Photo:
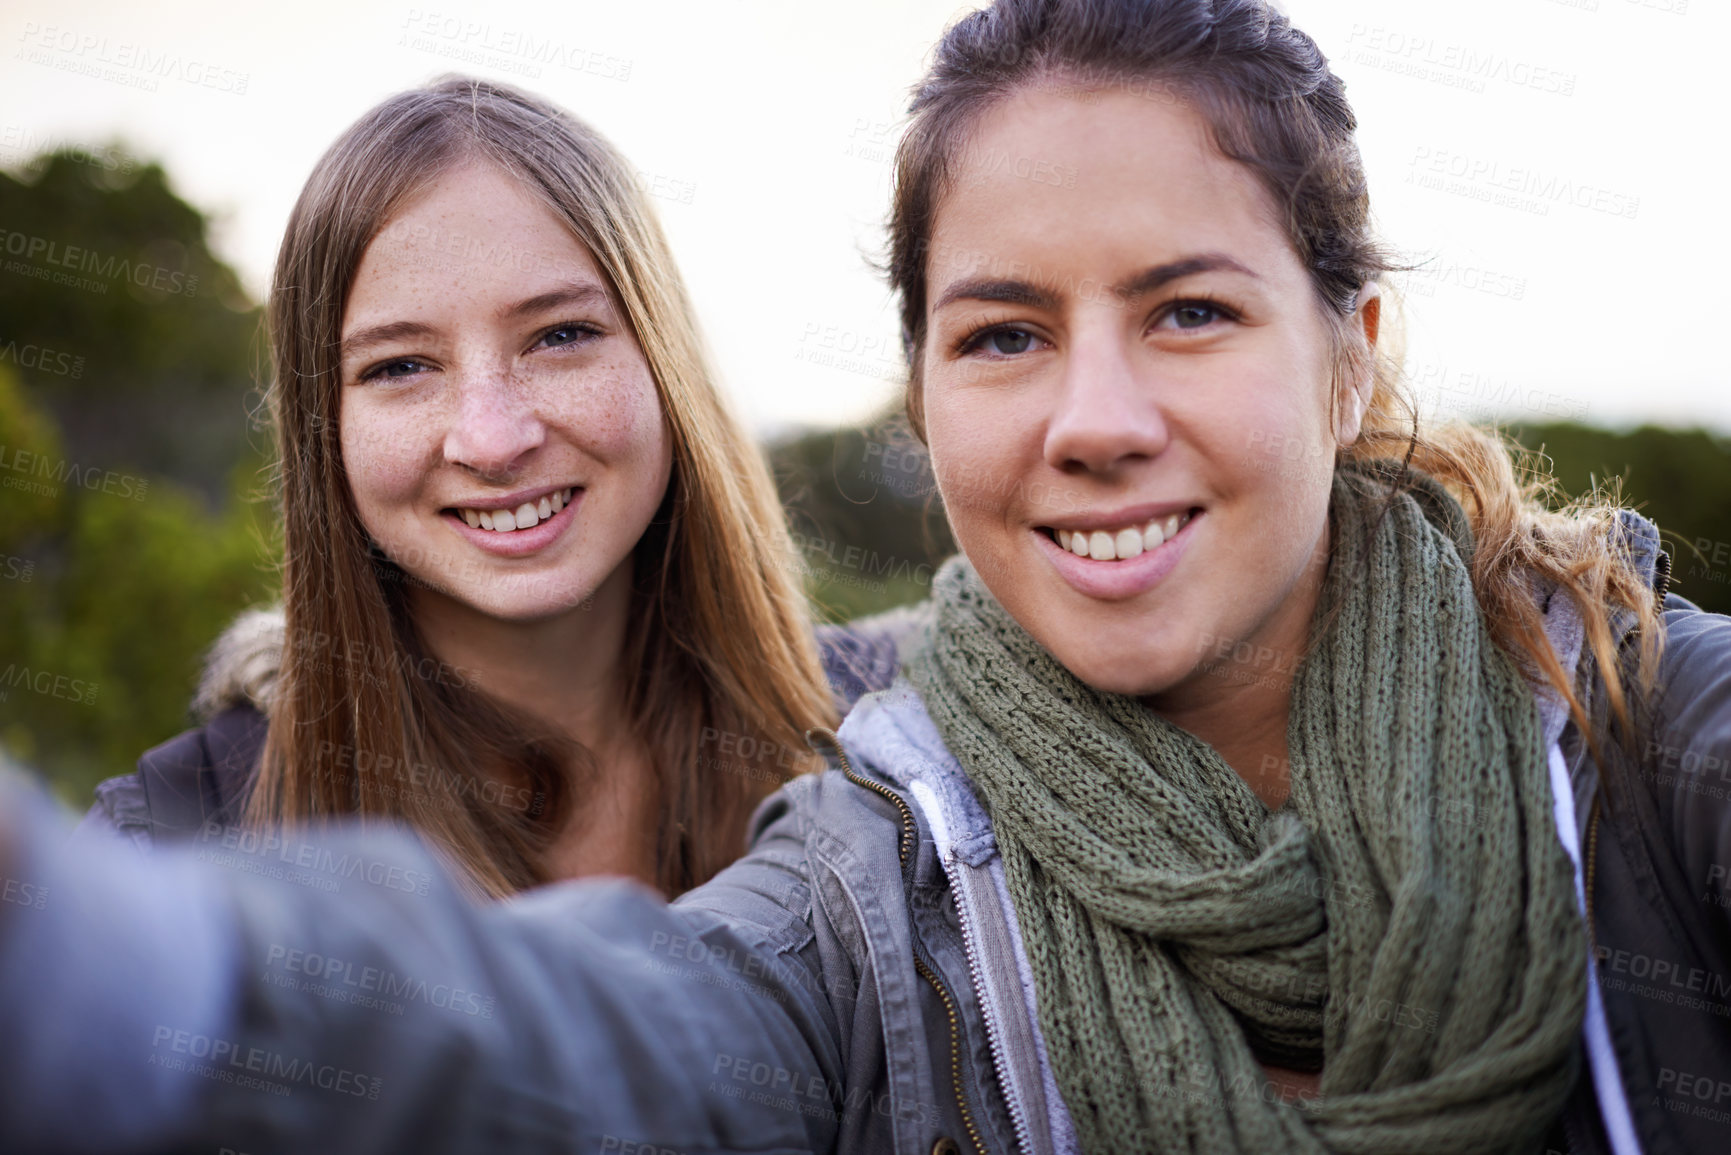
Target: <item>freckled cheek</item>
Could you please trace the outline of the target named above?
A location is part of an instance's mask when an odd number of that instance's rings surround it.
[[[645,365],[627,363],[610,365],[583,384],[568,381],[556,403],[571,437],[592,457],[612,465],[653,467],[670,454],[670,437],[658,395]]]
[[[341,446],[345,472],[358,509],[365,515],[389,515],[393,507],[412,502],[426,477],[416,442],[401,429],[371,419],[371,415],[345,405],[341,435]]]

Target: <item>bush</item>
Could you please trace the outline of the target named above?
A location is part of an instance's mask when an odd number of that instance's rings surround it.
[[[249,470],[236,471],[239,492],[222,513],[208,513],[201,498],[175,482],[80,467],[59,455],[57,435],[45,414],[27,404],[12,377],[0,371],[0,444],[12,464],[21,450],[32,455],[21,469],[0,470],[0,478],[43,488],[7,492],[0,529],[0,550],[17,564],[0,561],[0,584],[5,590],[0,621],[0,740],[15,757],[40,771],[69,805],[85,807],[98,780],[131,769],[139,754],[183,728],[205,649],[236,612],[273,597],[273,549],[260,523],[261,507],[241,499]]]

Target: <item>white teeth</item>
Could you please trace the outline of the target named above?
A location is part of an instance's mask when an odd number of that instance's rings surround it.
[[[556,514],[569,503],[575,490],[568,488],[545,496],[534,502],[526,502],[515,509],[484,510],[472,508],[457,509],[457,513],[472,527],[497,532],[511,532],[532,527]]]
[[[1074,531],[1062,528],[1055,531],[1055,539],[1061,547],[1083,558],[1105,561],[1134,558],[1145,552],[1156,549],[1174,537],[1191,518],[1187,512],[1151,520],[1142,527],[1128,527],[1115,531]]]

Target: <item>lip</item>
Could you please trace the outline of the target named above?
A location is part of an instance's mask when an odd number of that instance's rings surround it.
[[[1191,506],[1176,508],[1165,506],[1133,507],[1133,511],[1145,508],[1151,510],[1144,520],[1165,514],[1194,510],[1189,520],[1174,537],[1154,549],[1127,560],[1099,561],[1082,558],[1063,548],[1040,528],[1030,530],[1047,559],[1067,583],[1084,596],[1107,601],[1123,600],[1141,594],[1159,583],[1175,568],[1187,550],[1196,526],[1206,518],[1206,512]],[[1085,528],[1102,525],[1101,521],[1082,522],[1070,518],[1071,524]],[[1113,524],[1134,524],[1135,516]],[[1052,528],[1073,528],[1069,524]]]
[[[588,490],[579,487],[558,486],[548,489],[525,491],[490,506],[448,507],[440,514],[449,526],[477,548],[498,557],[521,557],[539,552],[558,540],[574,522],[574,512],[583,500]],[[531,528],[503,533],[469,526],[452,508],[469,508],[504,509],[546,496],[566,488],[572,488],[572,497],[561,510]]]
[[[446,503],[444,509],[470,509],[491,511],[501,509],[513,510],[526,502],[538,502],[541,497],[547,497],[566,489],[573,489],[574,495],[584,488],[574,482],[521,491],[511,494],[484,497],[474,502],[459,501]]]
[[[1090,531],[1101,529],[1115,529],[1131,526],[1141,526],[1154,519],[1167,517],[1173,514],[1183,514],[1201,508],[1196,502],[1176,502],[1144,503],[1116,510],[1070,516],[1041,523],[1041,528]]]

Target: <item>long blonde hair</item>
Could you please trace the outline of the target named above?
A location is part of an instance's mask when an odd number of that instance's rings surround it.
[[[1336,335],[1337,396],[1365,353],[1347,334],[1361,289],[1397,268],[1372,235],[1365,175],[1355,140],[1356,120],[1341,83],[1314,42],[1266,0],[997,0],[952,24],[936,48],[932,66],[915,91],[911,120],[897,152],[889,276],[900,301],[902,336],[910,367],[906,412],[923,439],[922,385],[920,376],[933,222],[958,158],[983,113],[1018,89],[1049,82],[1080,88],[1120,86],[1155,101],[1188,103],[1204,118],[1223,154],[1245,166],[1269,193]],[[1436,477],[1462,502],[1476,538],[1470,573],[1492,638],[1528,671],[1558,689],[1585,728],[1587,709],[1547,641],[1534,597],[1534,576],[1571,594],[1584,619],[1586,640],[1626,742],[1633,742],[1632,706],[1654,688],[1661,634],[1656,594],[1631,567],[1618,531],[1614,494],[1595,494],[1555,511],[1546,504],[1557,488],[1538,461],[1492,432],[1458,422],[1426,426],[1404,388],[1398,351],[1385,351],[1374,364],[1374,388],[1361,437],[1340,459],[1394,458]],[[1614,621],[1627,610],[1641,643],[1623,657]]]
[[[803,595],[787,562],[793,551],[764,459],[720,399],[679,274],[649,202],[630,165],[599,134],[551,104],[504,85],[462,77],[389,97],[345,132],[318,162],[293,210],[279,254],[269,306],[275,374],[269,401],[280,455],[286,625],[282,676],[246,821],[270,827],[348,813],[399,819],[419,829],[485,893],[502,896],[546,879],[545,853],[581,790],[584,754],[486,696],[465,673],[434,662],[407,609],[406,573],[369,543],[345,480],[338,429],[340,329],[350,286],[368,245],[403,203],[464,162],[482,160],[509,174],[567,225],[604,273],[647,360],[670,431],[674,463],[666,499],[637,547],[624,668],[630,672],[625,724],[652,750],[663,819],[656,873],[670,894],[698,884],[743,851],[747,819],[756,802],[808,763],[796,755],[806,728],[834,722]],[[729,762],[701,756],[716,737],[779,757]]]

